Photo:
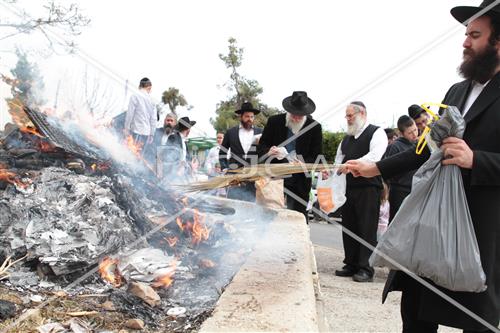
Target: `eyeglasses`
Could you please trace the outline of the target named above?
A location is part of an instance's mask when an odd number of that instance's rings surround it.
[[[353,117],[361,111],[355,111],[357,112],[353,112],[352,114],[346,114],[345,117],[346,119],[350,119],[355,118]]]

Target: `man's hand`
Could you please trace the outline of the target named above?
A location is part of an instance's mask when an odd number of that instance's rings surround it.
[[[280,152],[279,148],[275,146],[272,146],[269,151],[269,155],[270,155],[274,156],[279,154]]]
[[[148,136],[147,143],[147,144],[151,144],[153,141],[153,137],[152,135]]]
[[[128,137],[130,134],[129,130],[127,129],[123,129],[123,131],[124,137]]]
[[[367,178],[369,178],[380,175],[380,172],[378,168],[375,163],[357,160],[350,160],[345,163],[345,168],[355,177],[361,176]]]
[[[325,170],[321,171],[322,178],[323,180],[327,180],[329,178],[330,174],[329,170]]]
[[[441,149],[443,152],[445,158],[442,162],[443,165],[451,165],[453,164],[466,169],[472,169],[473,163],[473,152],[465,142],[464,140],[454,137],[447,137],[443,142]]]

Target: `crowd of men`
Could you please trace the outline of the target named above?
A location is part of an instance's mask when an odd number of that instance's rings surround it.
[[[442,164],[460,166],[486,279],[487,290],[479,293],[456,292],[440,288],[453,300],[476,314],[489,324],[497,328],[500,315],[500,216],[500,49],[500,6],[491,0],[485,0],[479,7],[462,6],[451,9],[452,16],[466,26],[463,57],[459,72],[465,80],[452,86],[444,97],[443,103],[457,106],[462,112],[467,125],[463,139],[447,138],[441,147],[446,157]],[[348,277],[358,282],[369,282],[373,280],[374,269],[369,264],[370,249],[351,237],[352,233],[372,246],[376,245],[377,230],[383,181],[389,185],[390,221],[394,218],[405,197],[410,193],[413,174],[431,155],[427,147],[421,155],[415,154],[415,144],[430,120],[426,111],[417,105],[413,105],[397,121],[397,133],[369,123],[367,107],[360,101],[352,101],[346,108],[347,133],[338,148],[335,162],[343,165],[338,171],[346,174],[346,202],[342,208],[342,224],[344,229],[343,240],[345,254],[343,267],[335,271],[336,276]],[[281,102],[286,113],[271,116],[263,130],[254,126],[255,116],[261,111],[247,101],[234,110],[241,123],[223,133],[217,133],[218,146],[210,151],[207,160],[209,176],[232,172],[240,167],[264,163],[284,163],[294,161],[314,163],[322,153],[322,126],[311,117],[317,106],[305,91],[296,91]],[[131,100],[125,123],[125,132],[144,145],[154,143],[151,150],[145,149],[145,153],[167,162],[170,169],[160,172],[185,177],[193,167],[185,142],[195,122],[186,117],[177,119],[171,114],[167,115],[163,128],[156,130],[156,114],[146,97],[152,83],[146,78],[140,81],[140,93]],[[394,290],[402,290],[401,311],[404,332],[437,332],[439,324],[461,328],[466,332],[484,332],[491,331],[481,322],[464,313],[455,305],[443,299],[403,273],[393,271],[389,276],[384,293]],[[312,180],[303,172],[284,179],[284,191],[287,207],[305,215]],[[226,195],[230,198],[255,202],[255,184],[248,182],[229,188]]]

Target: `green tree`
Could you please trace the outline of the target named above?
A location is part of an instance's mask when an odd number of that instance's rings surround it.
[[[335,132],[323,131],[323,153],[326,159],[329,163],[333,163],[334,162],[338,147],[343,138],[344,138],[345,134],[344,132]]]
[[[229,45],[227,54],[219,54],[219,58],[223,61],[226,67],[231,70],[230,80],[224,84],[229,92],[227,100],[220,101],[217,105],[216,112],[216,117],[210,119],[211,123],[215,130],[224,132],[229,128],[235,126],[240,122],[234,112],[242,103],[247,101],[252,103],[255,107],[261,110],[260,114],[256,116],[255,125],[259,127],[264,127],[269,117],[280,112],[279,109],[270,107],[260,101],[259,95],[263,93],[263,89],[256,80],[247,79],[239,73],[239,68],[242,64],[243,58],[243,48],[238,48],[236,39],[231,37],[228,41]]]
[[[18,49],[16,53],[18,60],[15,66],[11,71],[11,73],[16,80],[15,89],[18,93],[14,95],[24,104],[30,106],[40,106],[45,103],[44,99],[42,98],[44,85],[39,69],[36,63],[30,63],[25,52]]]
[[[181,94],[180,95],[179,89],[178,89],[174,87],[170,87],[169,89],[163,92],[162,96],[162,100],[163,104],[168,105],[170,111],[176,115],[177,115],[176,110],[177,106],[185,106],[189,105],[185,97]]]

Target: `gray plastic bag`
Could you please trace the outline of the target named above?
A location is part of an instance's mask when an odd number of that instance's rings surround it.
[[[378,251],[420,276],[428,278],[438,285],[453,291],[482,292],[486,289],[484,272],[481,264],[478,246],[464,190],[460,168],[456,165],[442,166],[443,152],[439,149],[435,149],[428,160],[420,167],[413,177],[411,193],[404,201],[389,227],[380,240],[369,261],[371,266],[384,266],[397,270],[398,268],[385,259]],[[445,109],[441,118],[431,125],[430,135],[434,144],[439,147],[443,139],[450,136],[462,138],[465,127],[465,123],[457,107],[450,106]]]

